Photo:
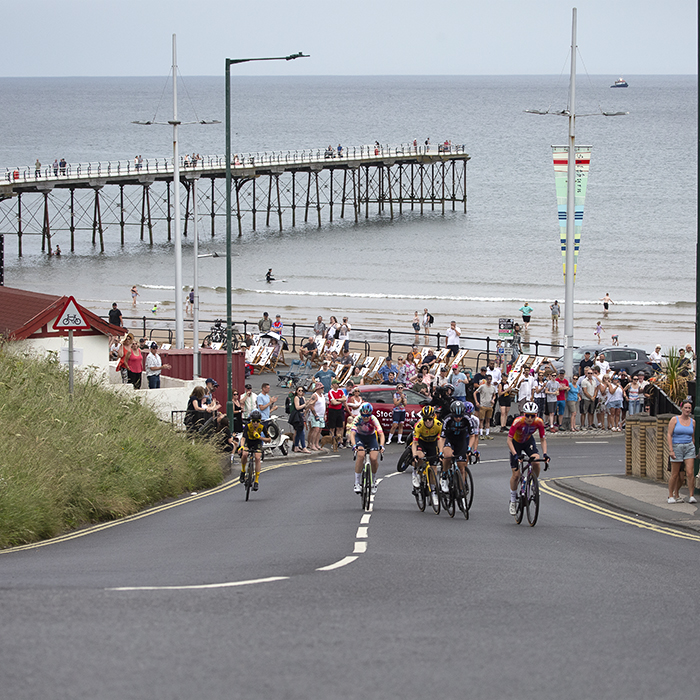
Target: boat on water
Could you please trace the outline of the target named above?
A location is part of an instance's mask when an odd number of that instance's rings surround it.
[[[626,88],[628,87],[628,83],[621,77],[617,80],[616,80],[614,84],[609,87],[613,88]]]

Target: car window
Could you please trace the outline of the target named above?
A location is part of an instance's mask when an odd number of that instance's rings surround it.
[[[373,391],[362,392],[363,399],[372,403],[393,404],[393,393],[389,390],[371,390]]]
[[[422,395],[412,390],[405,390],[404,394],[405,393],[407,404],[419,404],[429,399],[427,397]]]
[[[609,351],[611,355],[611,361],[616,362],[622,362],[629,361],[637,359],[637,354],[635,351],[624,349],[617,349],[615,350]]]

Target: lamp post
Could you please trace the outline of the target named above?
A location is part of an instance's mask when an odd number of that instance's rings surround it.
[[[577,8],[572,8],[572,31],[569,100],[568,109],[555,112],[547,110],[524,110],[528,113],[541,115],[550,114],[569,117],[567,180],[566,241],[565,274],[565,295],[564,368],[567,376],[573,377],[574,321],[574,297],[575,265],[574,261],[575,243],[575,188],[576,166],[575,121],[577,116],[618,116],[628,114],[627,112],[602,112],[591,114],[575,114],[575,101],[577,34]]]
[[[231,119],[230,92],[230,66],[246,62],[283,60],[288,61],[309,56],[299,52],[288,56],[253,58],[225,59],[225,129],[226,147],[225,151],[226,161],[226,284],[227,306],[227,326],[226,330],[227,348],[227,402],[226,411],[230,428],[233,429],[233,414],[232,359],[232,305],[231,301],[232,285],[231,238]]]
[[[178,126],[184,123],[178,120],[177,111],[177,64],[176,35],[172,34],[173,108],[173,119],[166,122],[150,121],[133,121],[132,123],[140,125],[166,124],[173,126],[173,190],[174,198],[173,205],[174,209],[175,259],[175,327],[176,349],[184,349],[184,321],[182,303],[180,296],[182,292],[182,248],[180,194],[179,190],[180,182],[178,139]],[[200,120],[196,122],[186,122],[183,124],[219,124],[219,120]]]

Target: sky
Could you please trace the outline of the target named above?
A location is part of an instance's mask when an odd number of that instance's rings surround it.
[[[571,19],[573,3],[556,0],[283,0],[0,0],[3,23],[3,50],[0,77],[111,76],[167,76],[171,63],[171,35],[177,34],[179,71],[184,75],[223,75],[225,58],[286,55],[301,50],[312,58],[290,62],[251,63],[233,67],[239,75],[480,75],[559,74],[565,65],[571,40]],[[578,0],[578,47],[588,74],[697,74],[697,2],[693,0]]]

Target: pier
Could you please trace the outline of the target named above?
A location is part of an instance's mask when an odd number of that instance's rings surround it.
[[[446,206],[455,211],[458,202],[466,213],[466,164],[470,158],[463,145],[455,146],[448,142],[440,145],[367,146],[308,150],[238,154],[232,158],[232,214],[237,220],[239,237],[245,229],[255,231],[261,226],[285,227],[315,221],[319,227],[327,220],[354,218],[355,222],[388,212],[390,220],[406,211],[445,213]],[[119,244],[124,245],[126,227],[139,227],[140,240],[154,241],[154,227],[157,222],[167,223],[167,241],[172,239],[172,213],[173,158],[152,159],[41,166],[6,169],[0,180],[0,234],[17,236],[17,255],[22,256],[22,236],[42,235],[42,252],[52,253],[52,233],[70,231],[70,250],[74,252],[76,235],[91,234],[92,244],[104,253],[106,229],[119,226]],[[210,218],[211,237],[215,237],[217,217],[225,217],[225,156],[204,156],[193,161],[185,155],[180,161],[180,177],[184,206],[184,237],[187,233],[193,210],[192,193],[196,192],[198,216]]]

